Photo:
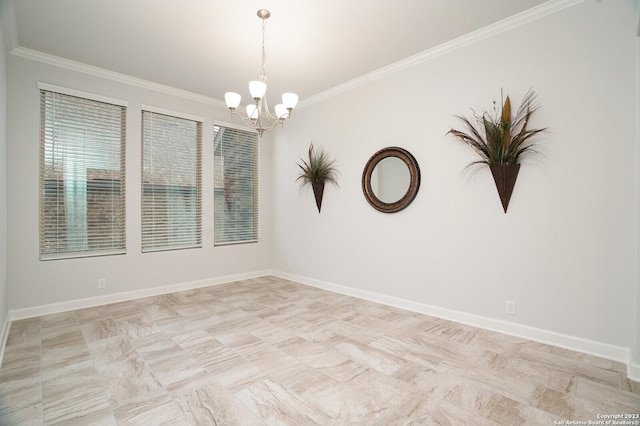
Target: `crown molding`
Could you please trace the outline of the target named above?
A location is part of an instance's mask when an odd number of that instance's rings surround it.
[[[226,104],[220,100],[206,96],[139,78],[70,60],[38,51],[22,47],[17,47],[10,51],[12,55],[39,62],[71,70],[122,83],[129,85],[151,90],[213,106],[226,108]]]
[[[580,3],[585,0],[550,0],[540,5],[449,41],[364,75],[307,98],[301,101],[298,108],[302,108],[351,90],[355,88],[415,66],[489,38],[521,26]]]
[[[351,90],[355,88],[415,66],[515,28],[583,2],[585,0],[550,0],[545,3],[432,48],[351,80],[302,100],[298,105],[298,109],[311,105]],[[77,62],[23,47],[18,46],[14,7],[14,0],[5,0],[0,2],[5,36],[10,53],[16,56],[115,81],[175,96],[218,107],[227,108],[224,101],[184,90]]]

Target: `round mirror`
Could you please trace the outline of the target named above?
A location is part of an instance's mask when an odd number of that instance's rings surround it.
[[[414,199],[418,191],[420,183],[420,170],[417,162],[410,152],[398,147],[388,147],[379,151],[372,156],[367,163],[364,170],[362,180],[363,191],[366,199],[373,207],[382,212],[391,213],[399,211],[407,207]]]

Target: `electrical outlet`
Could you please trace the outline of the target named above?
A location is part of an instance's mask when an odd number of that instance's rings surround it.
[[[515,301],[506,301],[505,304],[505,310],[506,314],[512,315],[516,315],[516,305]]]
[[[106,278],[100,278],[102,279],[98,279],[98,287],[99,289],[103,289],[106,288]]]

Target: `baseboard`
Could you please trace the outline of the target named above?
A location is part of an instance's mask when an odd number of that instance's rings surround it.
[[[57,313],[79,309],[132,300],[141,298],[162,295],[175,292],[223,284],[231,282],[261,277],[268,275],[272,275],[272,271],[267,270],[246,273],[230,275],[195,281],[181,283],[164,286],[126,292],[117,293],[101,296],[74,300],[9,311],[8,316],[12,321]]]
[[[627,373],[628,378],[636,382],[640,382],[640,364],[631,362],[628,365],[628,375]]]
[[[640,382],[640,365],[631,363],[631,349],[542,329],[487,317],[461,312],[395,297],[353,288],[279,271],[272,271],[274,276],[334,292],[399,308],[461,323],[526,339],[588,354],[623,363],[627,366],[627,374],[629,379]]]
[[[2,340],[0,348],[0,367],[2,366],[3,358],[4,353],[6,345],[10,330],[11,324],[10,316],[10,312],[8,311],[5,317],[4,322],[2,328]]]
[[[280,271],[262,270],[247,273],[223,276],[197,281],[186,282],[165,286],[69,301],[9,311],[4,323],[2,333],[2,346],[0,350],[0,367],[2,362],[2,357],[12,321],[56,313],[131,300],[227,283],[270,275],[326,290],[407,310],[437,317],[485,329],[560,347],[624,363],[627,367],[629,379],[640,382],[640,364],[631,362],[631,350],[626,348],[510,322],[448,309],[377,293],[340,285]]]

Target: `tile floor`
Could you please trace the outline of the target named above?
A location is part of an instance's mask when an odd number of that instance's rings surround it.
[[[467,425],[554,425],[558,421],[598,420],[598,415],[640,413],[640,385],[627,379],[622,364],[313,288],[274,277],[266,277],[17,321],[12,324],[0,373],[0,425],[87,425],[91,424],[186,425],[387,425],[434,424]]]

